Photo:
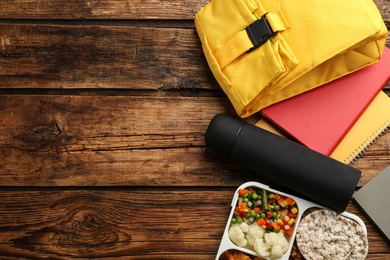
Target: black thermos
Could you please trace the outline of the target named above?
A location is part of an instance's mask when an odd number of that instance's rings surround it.
[[[228,115],[220,114],[214,117],[210,123],[205,135],[205,141],[208,146],[215,150],[224,154],[231,159],[268,178],[322,205],[339,212],[344,211],[348,204],[359,180],[361,175],[361,171],[310,149],[302,145],[279,136],[248,123]]]

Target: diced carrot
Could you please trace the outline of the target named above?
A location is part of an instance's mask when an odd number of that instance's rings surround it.
[[[289,229],[285,229],[285,232],[290,236],[292,236],[294,231],[294,228],[290,226],[290,228]]]
[[[265,226],[266,226],[266,222],[264,218],[259,218],[257,221],[258,225],[262,227]]]
[[[280,206],[284,208],[285,207],[288,205],[284,198],[282,197],[278,199],[277,202]]]
[[[243,211],[246,210],[247,207],[247,203],[241,201],[240,200],[238,205],[239,211]]]
[[[275,231],[277,231],[281,229],[279,225],[275,222],[271,223],[272,227]]]
[[[260,208],[257,207],[252,210],[257,214],[260,214]]]
[[[238,194],[242,197],[247,195],[248,191],[247,189],[239,189],[238,192]]]
[[[266,214],[266,216],[270,218],[273,217],[273,212],[271,211],[267,211]]]
[[[285,199],[285,200],[288,205],[291,206],[295,204],[295,202],[292,198],[288,197]]]

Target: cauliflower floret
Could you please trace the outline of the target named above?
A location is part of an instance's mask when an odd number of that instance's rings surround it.
[[[270,232],[272,233],[269,233],[265,234],[264,238],[266,242],[266,243],[271,250],[271,255],[270,253],[271,258],[279,258],[283,256],[287,251],[289,246],[289,244],[287,240],[282,232],[276,233]]]
[[[287,239],[283,233],[281,232],[279,233],[278,234],[279,238],[279,242],[278,240],[280,246],[281,246],[283,251],[286,252],[287,252],[287,251],[289,247],[289,243]]]
[[[282,248],[282,250],[285,252],[283,253],[287,252],[287,249],[288,251],[290,245],[288,241],[284,235],[285,234],[280,233],[281,239],[280,237],[279,244]]]
[[[287,252],[289,245],[287,240],[282,232],[277,233],[271,232],[272,233],[267,233],[264,235],[264,239],[260,238],[256,239],[254,244],[254,248],[255,250],[259,255],[264,257],[279,258],[281,257]]]
[[[281,258],[284,254],[282,247],[280,245],[276,244],[277,245],[273,245],[271,251],[271,255],[270,253],[271,258]]]
[[[264,238],[266,242],[269,246],[274,246],[272,245],[278,244],[279,240],[279,235],[277,235],[281,232],[278,233],[272,232],[268,233],[267,232],[264,236]]]
[[[242,247],[246,246],[247,242],[246,238],[245,240],[245,235],[243,231],[240,226],[241,225],[235,224],[229,228],[228,235],[232,242],[238,246]]]
[[[240,224],[232,224],[229,229],[228,234],[229,237],[233,243],[240,247],[251,246],[253,245],[254,250],[262,257],[280,258],[287,252],[289,245],[288,241],[282,232],[277,233],[273,232],[269,233],[265,233],[265,229],[261,227],[256,224],[249,225],[244,222]]]
[[[269,245],[266,244],[262,238],[257,238],[259,239],[256,239],[253,245],[256,252],[258,254],[263,257],[269,257],[270,255],[270,249]]]
[[[241,230],[245,233],[247,233],[248,232],[250,228],[248,224],[246,222],[242,222],[240,225]]]
[[[246,236],[246,238],[248,242],[248,244],[253,245],[254,245],[255,240],[258,238],[263,238],[263,237],[265,233],[265,229],[261,227],[256,223],[253,224],[249,226],[249,230]]]

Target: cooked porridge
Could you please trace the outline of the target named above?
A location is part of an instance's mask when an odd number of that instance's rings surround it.
[[[307,260],[336,259],[340,259],[362,260],[366,258],[368,251],[368,244],[367,237],[361,226],[356,222],[333,211],[329,210],[316,210],[303,218],[297,229],[296,241],[300,251]]]

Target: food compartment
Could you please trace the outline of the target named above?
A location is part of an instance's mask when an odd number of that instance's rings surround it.
[[[225,230],[219,251],[216,259],[220,260],[227,259],[225,255],[244,254],[248,257],[242,259],[284,259],[288,259],[293,243],[296,231],[296,227],[299,222],[301,215],[300,200],[294,196],[272,189],[265,185],[255,182],[249,182],[240,186],[235,193],[231,204],[232,208]]]
[[[296,238],[296,243],[300,254],[306,259],[338,259],[361,260],[366,259],[368,252],[368,246],[367,231],[365,225],[360,218],[353,214],[346,212],[339,214],[329,209],[320,209],[310,209],[305,212],[298,226]]]

